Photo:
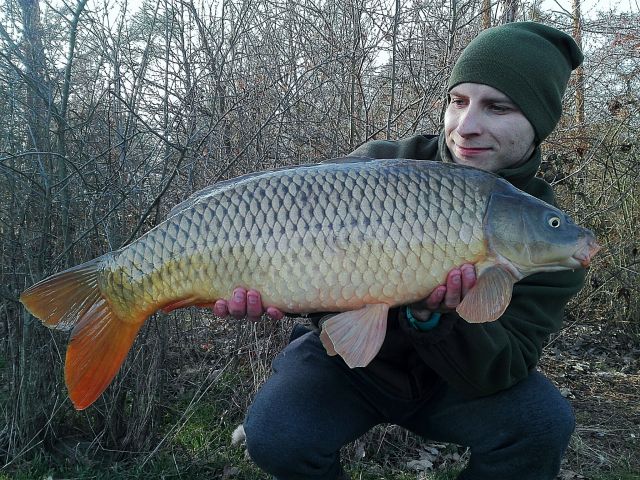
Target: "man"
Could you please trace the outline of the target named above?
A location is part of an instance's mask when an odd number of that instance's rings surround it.
[[[478,480],[542,480],[555,478],[574,426],[573,411],[550,381],[535,369],[548,336],[561,328],[564,306],[583,285],[584,271],[534,274],[515,284],[510,306],[497,321],[486,324],[468,324],[453,311],[476,280],[473,265],[463,265],[449,273],[445,283],[434,290],[423,302],[391,310],[385,342],[376,358],[365,368],[349,369],[340,358],[327,356],[316,332],[295,329],[292,342],[273,360],[273,375],[258,392],[244,423],[249,454],[259,466],[280,480],[345,478],[339,459],[340,448],[380,423],[396,423],[428,439],[470,446],[470,462],[459,478]],[[385,158],[430,159],[463,164],[494,172],[527,192],[553,204],[554,198],[550,185],[534,176],[541,164],[540,144],[556,126],[561,114],[561,102],[571,71],[582,63],[582,54],[570,36],[550,27],[524,21],[486,30],[469,44],[454,67],[449,83],[449,102],[445,116],[444,132],[439,136],[418,135],[398,141],[372,141],[361,146],[352,155]],[[214,309],[217,314],[258,318],[264,311],[258,291],[237,289],[229,302],[219,301]],[[266,313],[277,319],[283,315],[277,309],[267,307]]]

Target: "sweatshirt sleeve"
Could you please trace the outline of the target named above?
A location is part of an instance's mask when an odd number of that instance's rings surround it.
[[[438,160],[438,136],[419,134],[398,140],[374,140],[364,143],[348,155],[352,156],[366,157],[378,159],[385,159],[398,158],[422,160]]]
[[[470,324],[453,312],[442,316],[439,326],[429,332],[419,332],[410,326],[401,311],[400,324],[424,362],[449,384],[464,394],[473,397],[488,395],[510,387],[526,377],[537,364],[550,334],[561,329],[566,303],[583,287],[585,271],[581,270],[534,274],[514,285],[512,301],[503,315],[494,322],[483,324]]]

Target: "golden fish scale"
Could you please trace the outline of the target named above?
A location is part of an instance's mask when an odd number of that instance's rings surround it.
[[[233,289],[238,285],[260,289],[264,303],[291,312],[355,309],[365,304],[385,302],[393,305],[410,302],[422,297],[443,281],[448,271],[455,266],[481,259],[485,253],[482,224],[488,193],[492,187],[486,176],[479,176],[469,169],[420,168],[420,162],[397,164],[391,160],[300,167],[247,178],[211,190],[130,245],[106,258],[99,284],[116,312],[138,311],[149,314],[159,307],[183,298],[193,298],[203,302],[230,297]]]

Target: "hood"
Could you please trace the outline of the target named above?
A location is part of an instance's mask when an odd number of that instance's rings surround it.
[[[528,183],[534,178],[540,167],[541,163],[541,153],[540,146],[536,146],[529,159],[522,164],[515,167],[504,168],[494,173],[510,182],[513,186],[526,191]],[[453,163],[453,160],[446,144],[444,132],[441,132],[438,142],[438,151],[443,162],[449,163]]]

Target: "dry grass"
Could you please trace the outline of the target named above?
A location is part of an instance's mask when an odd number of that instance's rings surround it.
[[[243,458],[242,450],[228,447],[229,435],[242,418],[257,389],[269,377],[271,360],[286,344],[294,321],[248,323],[219,320],[200,310],[185,310],[153,318],[144,328],[119,376],[93,407],[82,413],[74,412],[66,398],[62,372],[65,339],[32,322],[15,303],[0,304],[0,352],[0,412],[6,421],[0,428],[0,454],[4,471],[21,479],[53,473],[76,478],[146,478],[188,474],[189,478],[266,478]],[[571,153],[571,141],[557,145],[567,149],[544,163],[543,174],[556,185],[561,205],[579,222],[593,228],[604,248],[592,265],[585,288],[570,306],[565,330],[551,341],[540,365],[570,399],[575,408],[578,425],[563,467],[562,479],[640,479],[640,363],[640,259],[637,226],[640,222],[640,201],[636,192],[639,157],[636,145],[622,152],[613,138],[604,143],[594,143],[581,159]],[[344,450],[354,478],[422,479],[450,477],[464,465],[469,453],[455,446],[427,443],[394,426],[380,426]]]
[[[24,455],[4,469],[22,479],[17,472],[56,472],[78,478],[99,478],[103,474],[118,472],[122,476],[105,478],[143,478],[153,472],[187,474],[192,478],[267,479],[243,457],[242,449],[229,446],[230,433],[241,420],[255,392],[270,374],[271,360],[287,343],[294,320],[253,324],[215,319],[200,311],[190,310],[175,313],[150,323],[135,346],[134,353],[116,382],[94,408],[84,413],[73,413],[67,403],[54,412],[50,421],[54,425],[66,418],[67,428],[49,431],[55,435],[34,437],[39,455]],[[614,479],[640,472],[640,460],[637,456],[640,446],[640,344],[637,337],[618,332],[614,334],[605,323],[569,323],[568,328],[551,341],[541,367],[564,392],[576,409],[578,425],[563,467],[563,479]],[[345,449],[344,457],[354,478],[364,480],[378,478],[403,480],[452,478],[468,459],[468,452],[459,446],[428,443],[397,427],[386,425],[376,428]],[[118,405],[125,413],[118,413]]]
[[[570,400],[575,409],[578,424],[567,457],[567,470],[590,478],[595,475],[624,470],[637,473],[640,478],[640,459],[637,454],[640,449],[640,344],[637,339],[623,334],[615,334],[603,324],[589,325],[582,324],[566,329],[547,350],[542,362],[542,368],[555,382]]]

